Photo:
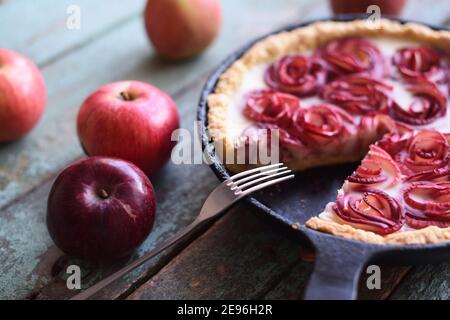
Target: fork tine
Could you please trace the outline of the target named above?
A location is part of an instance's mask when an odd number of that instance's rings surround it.
[[[253,174],[243,178],[236,181],[232,181],[227,184],[229,185],[238,186],[246,182],[262,176],[268,176],[272,174],[276,173],[283,170],[287,170],[288,169],[286,166],[282,166],[275,169],[261,171],[261,172]]]
[[[291,170],[288,169],[286,170],[269,175],[264,176],[260,178],[252,180],[244,184],[239,186],[239,190],[240,189],[243,191],[248,188],[258,184],[261,182],[268,180],[270,180],[276,177],[291,173]],[[233,190],[237,187],[232,187],[231,190]]]
[[[260,172],[262,170],[278,167],[285,164],[281,163],[277,163],[275,164],[269,165],[245,171],[234,175],[227,179],[230,181],[232,181],[241,177],[248,176],[246,175],[252,174],[256,172]]]
[[[273,180],[271,180],[255,186],[239,193],[238,194],[244,196],[256,191],[277,183],[291,179],[295,177],[295,175],[293,174],[288,176],[283,177]]]

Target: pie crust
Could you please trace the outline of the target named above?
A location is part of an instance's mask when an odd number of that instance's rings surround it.
[[[450,32],[442,30],[434,30],[428,27],[415,23],[402,23],[382,18],[377,25],[365,20],[356,20],[349,22],[324,21],[311,24],[307,26],[269,36],[261,40],[254,45],[238,60],[232,64],[230,68],[221,75],[214,92],[208,96],[208,127],[211,138],[216,142],[221,142],[215,146],[223,149],[223,154],[228,154],[234,150],[234,143],[228,135],[227,125],[227,115],[232,99],[233,94],[239,89],[245,76],[254,66],[265,63],[269,63],[285,55],[290,54],[309,52],[318,48],[333,39],[352,36],[367,37],[387,37],[392,39],[409,40],[439,48],[450,53]],[[450,241],[450,228],[441,228],[433,226],[411,231],[400,231],[384,236],[374,233],[317,217],[313,217],[305,223],[307,227],[349,239],[379,244],[425,244]],[[286,164],[291,168],[298,171],[313,167],[358,161],[367,153],[363,149],[360,154],[349,156],[315,158],[298,160]],[[233,172],[243,171],[255,165],[226,164],[227,168]]]

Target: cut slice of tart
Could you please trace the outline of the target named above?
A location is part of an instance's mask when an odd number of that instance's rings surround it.
[[[307,221],[306,226],[321,231],[351,239],[377,243],[417,243],[424,244],[450,240],[450,136],[431,130],[425,130],[400,138],[395,135],[388,135],[374,145],[370,146],[370,150],[354,173],[348,177],[338,194],[336,201],[327,205],[323,213]]]
[[[275,160],[285,162],[290,168],[298,171],[320,166],[364,160],[354,175],[348,178],[335,203],[329,205],[321,215],[308,221],[306,226],[352,239],[381,243],[391,242],[426,243],[450,239],[446,217],[448,212],[415,211],[407,208],[424,205],[408,194],[437,194],[448,187],[448,163],[431,171],[421,169],[432,166],[424,162],[444,153],[442,137],[447,138],[450,131],[449,93],[450,81],[450,32],[433,30],[422,25],[411,23],[404,24],[383,19],[376,26],[365,20],[346,22],[321,22],[270,36],[256,43],[221,76],[214,92],[208,98],[208,128],[216,149],[228,169],[234,173]],[[410,149],[418,151],[415,169],[407,155]],[[437,139],[440,147],[429,152],[428,143],[434,148]],[[410,187],[405,200],[403,188]],[[442,174],[436,183],[433,177]],[[445,195],[437,201],[447,201]],[[413,184],[409,179],[417,179]]]

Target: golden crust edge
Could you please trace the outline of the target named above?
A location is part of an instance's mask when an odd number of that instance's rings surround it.
[[[408,231],[403,231],[396,233],[390,234],[384,237],[369,231],[358,229],[346,224],[342,224],[332,221],[325,220],[318,217],[312,217],[304,224],[308,227],[315,230],[331,234],[351,240],[362,241],[368,243],[378,244],[382,245],[393,244],[401,245],[408,244],[432,244],[450,241],[450,228],[441,228],[434,226],[430,226],[423,229]]]

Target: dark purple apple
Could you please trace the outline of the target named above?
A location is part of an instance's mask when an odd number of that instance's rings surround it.
[[[73,164],[67,168],[59,175],[54,183],[49,196],[47,212],[47,226],[50,234],[56,245],[63,251],[69,255],[92,261],[104,261],[122,258],[128,255],[145,240],[152,228],[155,216],[156,205],[153,187],[146,175],[136,166],[129,162],[120,159],[101,157],[89,157]]]

